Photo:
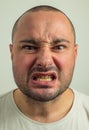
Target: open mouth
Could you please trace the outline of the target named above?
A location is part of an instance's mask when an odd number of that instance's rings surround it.
[[[48,81],[52,81],[56,79],[56,78],[55,74],[37,74],[33,75],[33,80],[38,81],[47,82]]]

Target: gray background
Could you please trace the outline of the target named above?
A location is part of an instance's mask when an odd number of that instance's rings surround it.
[[[0,95],[9,91],[16,87],[16,84],[14,83],[12,71],[11,59],[10,58],[9,45],[11,42],[11,33],[12,27],[17,18],[26,10],[34,6],[41,4],[51,5],[56,7],[60,9],[66,13],[72,21],[75,27],[77,38],[77,42],[79,46],[78,52],[78,56],[75,70],[73,78],[71,85],[71,87],[75,89],[85,93],[89,95],[89,0],[6,0],[0,0]]]

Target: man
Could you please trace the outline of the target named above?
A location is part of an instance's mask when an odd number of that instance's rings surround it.
[[[75,91],[70,88],[70,84],[72,79],[77,53],[78,45],[76,44],[75,31],[72,23],[68,17],[61,11],[53,7],[47,6],[37,6],[25,12],[16,22],[13,28],[12,35],[12,44],[10,44],[10,49],[12,62],[13,72],[14,78],[18,88],[12,92],[10,92],[2,97],[1,96],[0,103],[0,130],[45,130],[43,129],[52,130],[89,130],[89,97]]]

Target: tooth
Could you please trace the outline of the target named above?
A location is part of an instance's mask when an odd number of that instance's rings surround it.
[[[36,79],[39,81],[51,81],[52,79],[52,77],[48,75],[46,76],[40,76]]]

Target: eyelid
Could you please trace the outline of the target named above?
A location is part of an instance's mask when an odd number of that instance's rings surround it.
[[[63,47],[67,47],[65,45],[59,44],[54,46],[51,48]]]
[[[31,46],[38,49],[39,47],[35,40],[22,40],[20,42],[22,47],[23,46],[29,46],[27,47]]]
[[[66,47],[67,49],[69,44],[59,43],[57,44],[55,46],[55,44],[50,48],[54,51],[62,51],[66,49]]]
[[[34,52],[38,50],[38,47],[32,44],[24,44],[22,45],[21,46],[22,50],[23,50],[30,53]]]

